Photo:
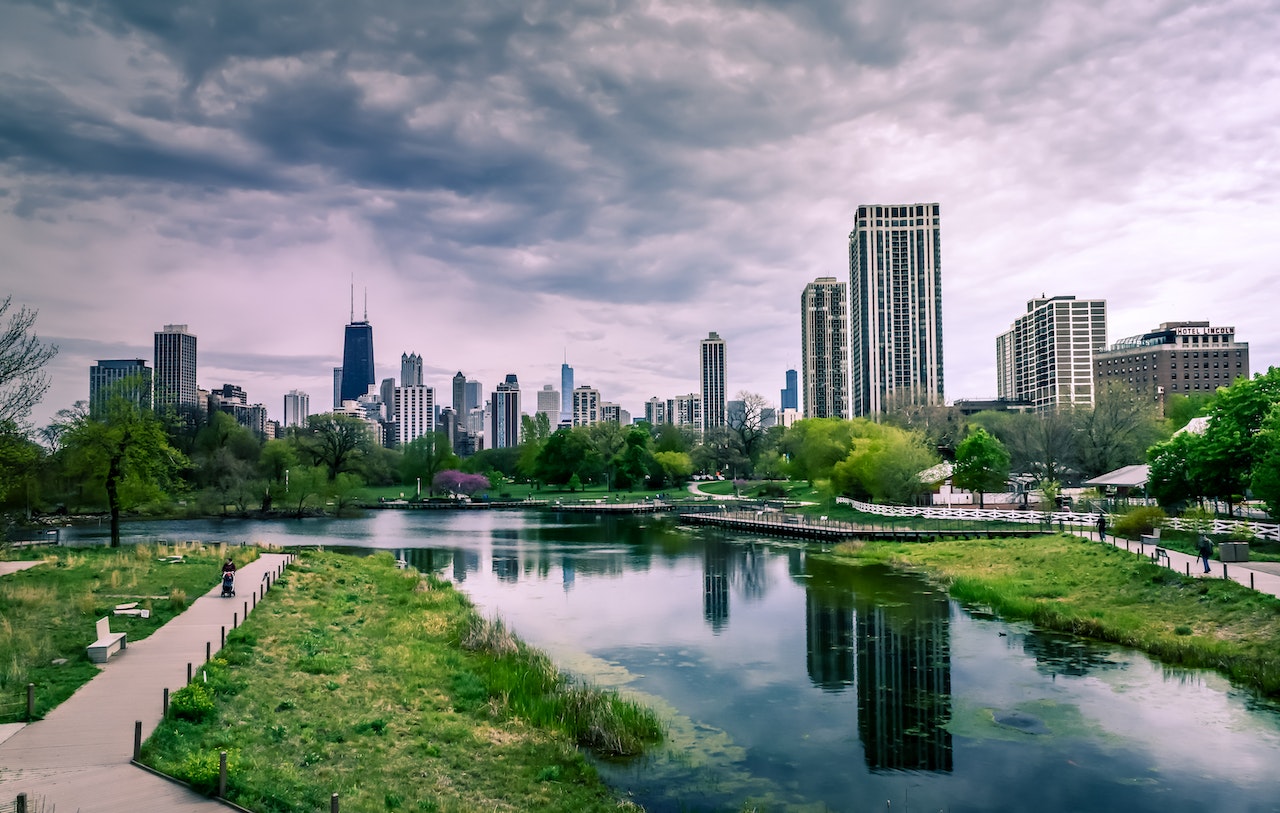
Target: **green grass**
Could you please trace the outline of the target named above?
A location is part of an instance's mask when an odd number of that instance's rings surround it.
[[[479,617],[464,595],[429,577],[395,569],[388,554],[362,558],[308,552],[294,564],[208,669],[215,712],[200,722],[172,717],[164,721],[144,748],[144,762],[209,790],[219,750],[228,750],[231,763],[228,797],[257,812],[326,810],[331,793],[339,793],[342,811],[424,810],[439,811],[507,810],[598,811],[637,808],[618,801],[599,779],[578,745],[606,753],[634,753],[663,734],[654,714],[616,694],[581,685],[559,673],[546,656],[526,646],[499,623]]]
[[[98,673],[98,668],[88,660],[85,648],[96,639],[95,621],[109,615],[112,631],[126,631],[129,642],[142,640],[186,608],[190,601],[217,585],[224,556],[232,554],[240,565],[257,558],[257,549],[189,544],[160,544],[115,548],[42,548],[23,553],[26,558],[43,562],[37,567],[0,577],[0,723],[24,720],[27,683],[35,683],[35,715],[40,718]],[[115,605],[134,602],[150,611],[150,618],[111,615]],[[161,562],[161,556],[183,555],[181,563]]]
[[[1140,649],[1172,665],[1218,669],[1239,683],[1269,695],[1280,695],[1280,600],[1227,580],[1189,578],[1117,548],[1061,534],[1027,538],[839,546],[837,555],[870,561],[881,561],[925,570],[945,584],[953,597],[968,604],[986,606],[1005,617]]]

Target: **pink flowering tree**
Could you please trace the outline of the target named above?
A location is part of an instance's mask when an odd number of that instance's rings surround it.
[[[482,475],[465,473],[457,470],[449,469],[436,474],[432,482],[435,489],[456,496],[471,496],[490,487],[489,479]]]

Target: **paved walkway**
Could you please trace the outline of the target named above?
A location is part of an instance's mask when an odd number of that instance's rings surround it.
[[[0,743],[0,804],[10,804],[19,793],[27,793],[29,809],[73,813],[132,813],[139,811],[227,811],[227,807],[130,764],[133,754],[135,721],[141,721],[143,740],[153,732],[161,719],[164,688],[174,691],[186,684],[188,663],[197,671],[205,660],[206,642],[217,652],[223,627],[233,629],[233,612],[242,622],[246,601],[251,611],[266,577],[281,572],[290,557],[285,554],[264,554],[237,572],[237,597],[220,599],[220,583],[192,603],[191,607],[147,638],[131,643],[106,663],[97,676],[47,715]]]

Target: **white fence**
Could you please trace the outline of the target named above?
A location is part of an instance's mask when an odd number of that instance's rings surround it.
[[[1064,511],[1045,512],[1030,510],[994,510],[880,505],[862,502],[845,497],[836,497],[837,503],[851,506],[858,511],[890,517],[919,517],[927,519],[987,521],[1001,521],[1030,524],[1048,523],[1077,526],[1096,526],[1099,514]],[[1229,535],[1243,528],[1255,538],[1280,542],[1280,525],[1232,520],[1214,519],[1207,530],[1210,534]],[[1181,518],[1169,518],[1163,521],[1163,527],[1194,532],[1192,522]],[[1108,523],[1114,522],[1115,517],[1109,514]]]

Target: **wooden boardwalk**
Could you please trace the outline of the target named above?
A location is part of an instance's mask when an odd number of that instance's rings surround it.
[[[246,602],[251,612],[269,574],[273,580],[291,558],[285,554],[264,554],[238,571],[235,598],[220,598],[220,582],[193,603],[189,609],[144,640],[133,642],[103,665],[98,675],[40,721],[33,722],[0,745],[0,804],[11,804],[20,792],[27,794],[29,810],[68,813],[136,813],[140,811],[224,811],[232,808],[132,765],[136,721],[141,721],[143,740],[151,734],[161,720],[164,688],[172,692],[186,684],[189,662],[198,676],[208,645],[215,652],[219,650],[222,631],[243,620]],[[92,639],[92,629],[86,628],[86,646]]]

